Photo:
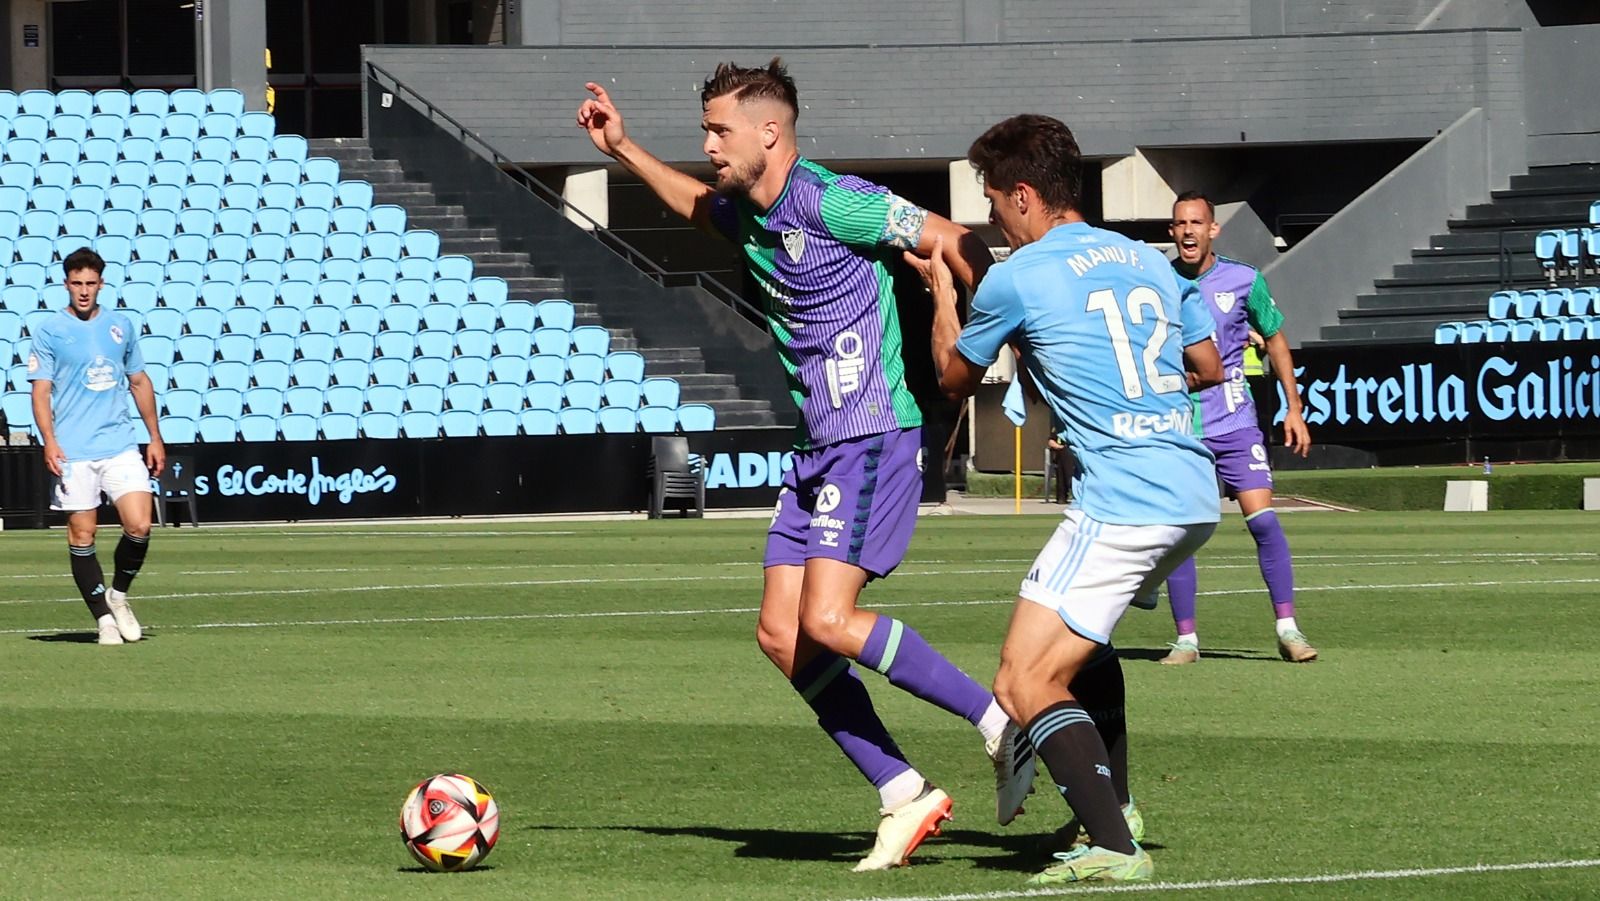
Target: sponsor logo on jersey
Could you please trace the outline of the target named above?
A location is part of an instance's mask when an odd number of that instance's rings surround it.
[[[846,330],[837,335],[833,343],[834,356],[823,361],[831,405],[836,409],[842,408],[845,395],[860,390],[863,372],[866,368],[863,338],[854,331]]]
[[[88,390],[100,392],[114,388],[118,382],[115,366],[111,360],[102,355],[97,355],[91,365],[85,370],[84,385]]]
[[[783,230],[781,237],[784,248],[792,261],[798,263],[803,255],[805,247],[805,232],[800,229]]]
[[[31,374],[37,372],[39,368],[39,363],[36,355],[30,353],[27,363],[27,371]]]
[[[1112,426],[1114,434],[1123,438],[1142,438],[1157,434],[1176,431],[1187,435],[1192,429],[1192,406],[1174,408],[1163,414],[1120,412],[1112,415]]]
[[[826,483],[821,488],[814,508],[821,513],[829,513],[836,509],[841,501],[841,493],[837,486],[831,483]]]

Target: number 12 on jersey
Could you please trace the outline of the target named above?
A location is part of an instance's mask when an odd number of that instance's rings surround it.
[[[1157,366],[1163,346],[1169,337],[1170,324],[1157,291],[1148,286],[1140,285],[1128,292],[1125,308],[1118,300],[1113,289],[1099,289],[1088,294],[1086,310],[1102,314],[1110,337],[1125,395],[1129,399],[1141,398],[1145,392],[1144,382],[1148,382],[1152,393],[1163,394],[1185,390],[1187,383],[1183,374],[1161,373]],[[1155,322],[1141,353],[1145,379],[1141,380],[1127,324],[1144,325],[1148,311]]]

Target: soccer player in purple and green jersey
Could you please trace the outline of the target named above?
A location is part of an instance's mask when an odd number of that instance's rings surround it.
[[[850,665],[852,659],[885,675],[892,684],[971,722],[981,733],[996,776],[998,820],[1004,825],[1016,814],[1035,774],[1033,756],[989,691],[953,665],[903,622],[856,607],[867,580],[888,575],[907,551],[921,491],[921,415],[904,381],[900,330],[890,283],[890,261],[900,251],[949,247],[948,265],[970,288],[993,260],[984,244],[969,232],[867,181],[833,173],[799,156],[794,127],[799,107],[793,81],[776,58],[766,67],[719,66],[702,91],[703,150],[717,172],[714,188],[670,167],[628,138],[619,112],[606,91],[592,82],[577,119],[597,148],[637,175],[676,213],[737,243],[766,296],[767,313],[803,424],[792,470],[785,474],[764,554],[764,588],[757,628],[758,645],[817,714],[818,722],[879,793],[882,814],[874,847],[855,869],[878,870],[903,865],[920,842],[950,816],[951,799],[926,782],[892,740]]]
[[[1195,393],[1195,432],[1216,457],[1216,470],[1226,492],[1238,501],[1247,526],[1258,547],[1259,564],[1273,606],[1280,654],[1292,662],[1313,662],[1318,655],[1296,623],[1291,555],[1286,538],[1272,506],[1272,478],[1266,443],[1246,381],[1243,356],[1252,331],[1264,337],[1267,353],[1287,400],[1284,425],[1285,445],[1304,456],[1312,444],[1302,414],[1289,346],[1281,331],[1283,318],[1257,268],[1215,254],[1211,242],[1220,232],[1211,200],[1195,190],[1177,197],[1169,230],[1179,253],[1174,265],[1179,273],[1194,280],[1216,323],[1216,341],[1225,369],[1224,383]],[[1163,664],[1187,664],[1200,658],[1196,620],[1197,566],[1192,558],[1173,572],[1166,585],[1178,636]]]

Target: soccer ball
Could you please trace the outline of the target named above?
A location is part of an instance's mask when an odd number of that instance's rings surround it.
[[[408,850],[416,860],[429,870],[451,872],[469,869],[483,860],[495,845],[499,831],[499,815],[496,803],[488,790],[472,778],[462,775],[445,773],[429,777],[412,789],[401,808],[400,819],[401,836]]]

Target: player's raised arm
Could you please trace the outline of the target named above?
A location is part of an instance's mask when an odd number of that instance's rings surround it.
[[[614,159],[639,178],[656,194],[669,209],[703,229],[710,230],[709,207],[713,192],[710,187],[689,175],[674,169],[627,137],[623,117],[605,89],[592,81],[584,86],[594,96],[582,102],[577,112],[577,125],[586,131],[598,150]]]
[[[952,275],[961,282],[971,293],[994,262],[992,253],[982,239],[976,233],[937,214],[928,213],[916,252],[924,258],[933,255],[936,240],[942,239],[942,256]]]
[[[967,357],[958,347],[958,340],[963,337],[952,274],[942,233],[931,239],[926,259],[907,250],[905,260],[919,273],[932,298],[935,314],[931,332],[931,350],[941,392],[954,401],[973,395],[988,367]],[[979,299],[975,296],[968,328],[975,345],[999,347],[1008,341],[1016,325],[1004,317],[985,313]]]

